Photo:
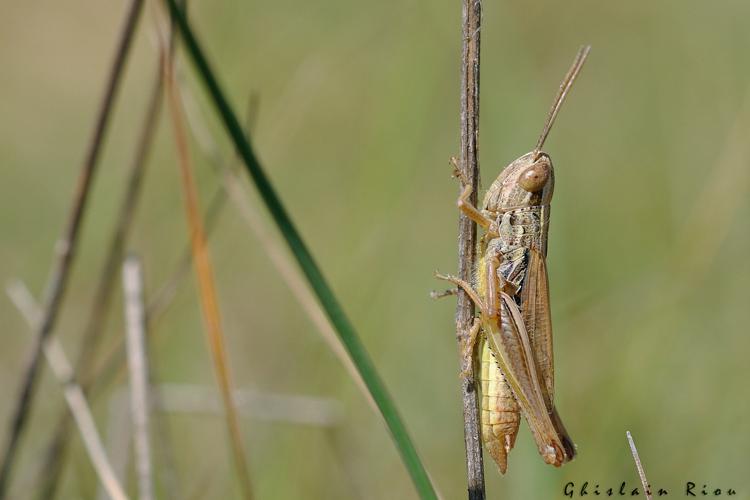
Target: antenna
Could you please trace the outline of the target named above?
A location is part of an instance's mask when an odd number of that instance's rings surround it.
[[[567,94],[579,73],[590,51],[591,47],[587,45],[580,48],[573,63],[565,77],[560,85],[559,91],[548,114],[545,124],[534,151],[539,154],[555,120],[558,112]]]

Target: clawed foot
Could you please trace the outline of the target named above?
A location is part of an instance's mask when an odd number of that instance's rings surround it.
[[[448,281],[458,286],[461,280],[457,277],[453,275],[445,274],[443,274],[436,270],[434,273],[434,277],[441,280]]]
[[[465,186],[471,184],[461,169],[459,165],[458,160],[455,156],[451,156],[449,161],[453,168],[452,177],[460,179],[460,182]]]
[[[469,330],[462,335],[461,336],[461,348],[463,361],[461,365],[465,367],[459,374],[460,378],[465,379],[473,378],[474,374],[474,353],[481,326],[480,318],[475,318],[473,323]]]
[[[474,290],[470,283],[455,276],[451,275],[445,275],[435,271],[434,276],[438,279],[449,281],[464,291],[468,295],[471,300],[480,310],[483,314],[487,314],[487,308],[483,301],[480,297],[476,290]]]
[[[456,295],[458,292],[458,288],[450,288],[452,289],[448,289],[441,291],[434,290],[430,292],[430,297],[433,299],[439,299],[444,297]]]

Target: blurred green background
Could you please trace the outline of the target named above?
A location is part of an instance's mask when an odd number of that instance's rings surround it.
[[[682,497],[685,481],[738,490],[737,498],[750,498],[748,364],[750,213],[750,72],[747,1],[485,2],[482,41],[480,156],[485,187],[507,163],[532,148],[559,83],[580,44],[591,43],[592,53],[545,146],[557,167],[548,259],[556,346],[557,406],[579,449],[579,458],[557,471],[541,462],[524,423],[505,478],[487,461],[488,498],[562,498],[565,482],[637,486],[637,478],[624,433],[632,430],[652,483]],[[395,399],[431,475],[446,499],[464,498],[465,475],[453,299],[430,300],[433,269],[452,272],[456,266],[456,181],[450,178],[449,156],[457,154],[461,3],[444,1],[350,2],[336,0],[257,2],[191,1],[191,20],[238,112],[254,91],[260,103],[253,140],[264,165],[355,325]],[[332,397],[343,404],[344,422],[335,430],[247,419],[242,422],[258,499],[415,498],[415,492],[388,435],[286,287],[234,208],[226,205],[210,242],[236,385],[274,393]],[[3,0],[0,18],[0,155],[3,175],[0,190],[0,281],[22,277],[39,296],[50,268],[53,244],[61,231],[126,8],[124,2],[26,2]],[[56,333],[71,356],[76,352],[138,134],[156,62],[153,9],[145,9],[85,221],[82,246]],[[170,125],[163,115],[129,247],[144,258],[149,293],[163,284],[184,251],[187,234]],[[238,498],[221,418],[176,413],[165,420],[181,494],[188,498]],[[159,324],[150,346],[154,382],[213,384],[214,379],[192,277]],[[34,489],[40,456],[63,401],[47,366],[12,491],[21,499]],[[29,343],[28,328],[5,297],[0,304],[4,329],[0,368],[0,419],[4,433]],[[77,437],[59,498],[93,498],[97,482]],[[219,184],[216,175],[193,142],[195,166],[204,208]],[[93,402],[99,428],[105,433],[110,399],[123,382]],[[118,292],[107,329],[107,345],[122,329],[121,298]],[[169,499],[164,463],[157,462],[160,495]],[[183,64],[189,85],[198,88],[190,66]],[[210,110],[209,128],[221,131]]]

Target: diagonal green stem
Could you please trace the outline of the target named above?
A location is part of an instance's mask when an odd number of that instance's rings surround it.
[[[243,129],[225,97],[182,11],[174,0],[165,0],[173,20],[180,32],[192,59],[236,148],[261,196],[322,306],[325,310],[374,399],[381,413],[421,498],[426,499],[436,499],[437,495],[394,404],[356,332],[306,246],[257,159]]]

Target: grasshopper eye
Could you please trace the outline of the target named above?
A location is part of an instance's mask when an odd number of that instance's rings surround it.
[[[535,163],[535,164],[526,169],[520,176],[518,182],[523,189],[529,192],[536,192],[542,189],[545,185],[549,177],[549,168],[544,163]]]

